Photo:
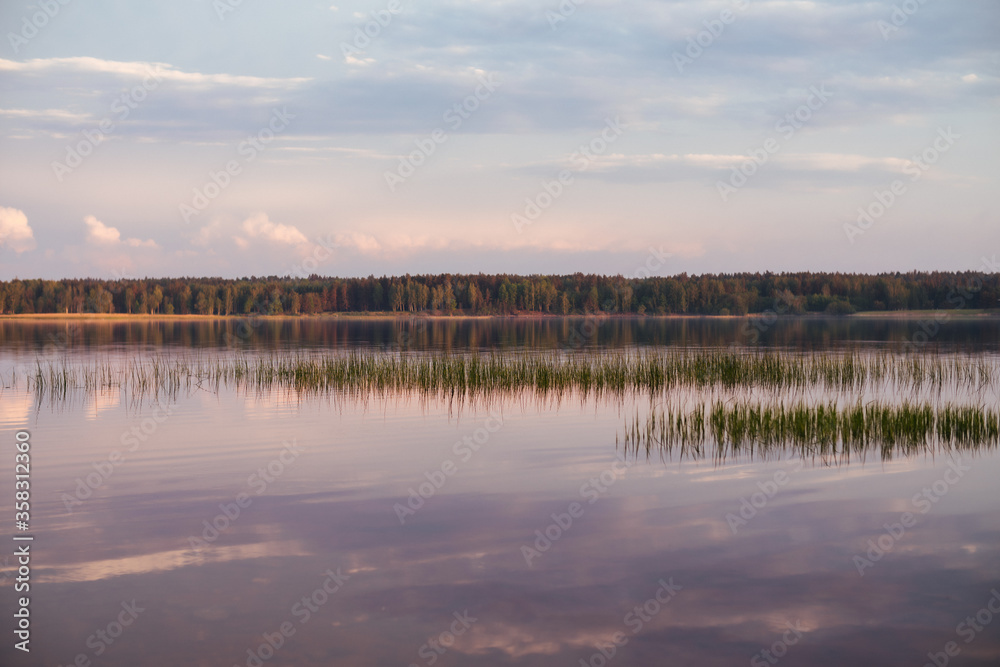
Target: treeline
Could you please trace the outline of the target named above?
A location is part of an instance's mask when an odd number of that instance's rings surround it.
[[[523,313],[576,314],[599,313],[719,315],[742,315],[762,312],[847,314],[858,311],[888,311],[914,309],[979,309],[1000,307],[1000,274],[975,272],[919,272],[874,274],[806,273],[753,273],[637,278],[576,274],[563,276],[471,275],[426,275],[393,277],[339,278],[312,276],[306,279],[273,277],[223,278],[15,280],[0,283],[0,314],[65,313],[188,314],[217,315],[290,315],[344,312],[371,312],[505,315]]]

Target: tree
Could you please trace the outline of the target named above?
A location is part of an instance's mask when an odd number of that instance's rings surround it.
[[[739,315],[777,309],[784,313],[846,313],[853,310],[1000,308],[1000,273],[968,270],[964,272],[917,272],[870,275],[815,273],[755,273],[637,278],[577,274],[560,276],[462,275],[433,275],[331,279],[312,275],[307,280],[275,277],[140,280],[99,280],[89,279],[0,281],[0,314],[93,312],[234,314],[358,311],[382,310],[420,312],[430,308],[437,312],[478,314],[526,312],[573,313],[602,311],[637,314],[730,313]]]
[[[233,312],[234,307],[235,295],[233,287],[230,285],[226,285],[223,290],[222,305],[223,313],[227,316]]]
[[[457,302],[452,285],[450,281],[446,281],[443,290],[443,306],[447,313],[452,313],[457,308]]]
[[[101,285],[92,289],[88,298],[88,305],[91,312],[106,314],[113,312],[113,296]]]
[[[205,315],[210,314],[213,304],[214,306],[213,299],[210,295],[207,289],[201,287],[198,291],[195,301],[195,310],[198,314]]]
[[[398,312],[403,310],[403,304],[404,296],[402,287],[397,283],[393,282],[390,287],[389,294],[390,309],[394,312]]]
[[[315,292],[311,292],[304,295],[302,308],[304,313],[308,315],[312,315],[321,312],[321,304],[319,296]]]
[[[850,315],[856,312],[854,307],[849,302],[842,300],[832,300],[825,310],[825,314],[836,316]]]
[[[499,288],[498,295],[499,302],[503,312],[508,313],[512,312],[516,309],[517,291],[510,281],[505,277]]]
[[[163,300],[163,293],[160,286],[156,285],[148,301],[151,312],[158,313],[161,304]]]
[[[293,291],[289,294],[287,312],[292,315],[299,315],[301,308],[301,298],[297,292]]]
[[[468,287],[468,293],[467,300],[469,308],[472,312],[478,312],[482,304],[482,297],[475,283],[470,280]]]
[[[188,314],[191,312],[192,294],[191,286],[186,283],[175,298],[175,309],[181,314]]]

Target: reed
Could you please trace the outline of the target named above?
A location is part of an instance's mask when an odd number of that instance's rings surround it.
[[[661,393],[678,387],[737,389],[802,390],[814,388],[837,392],[856,392],[879,386],[895,391],[944,389],[979,390],[995,385],[999,374],[996,360],[957,356],[869,354],[819,354],[804,355],[776,352],[739,352],[719,350],[669,350],[562,355],[554,352],[520,353],[403,355],[361,352],[307,357],[293,353],[251,357],[185,358],[150,357],[75,365],[64,362],[39,364],[23,378],[34,392],[58,397],[73,389],[92,391],[121,387],[140,394],[169,393],[196,386],[228,386],[253,390],[285,388],[303,392],[383,393],[409,391],[447,395],[486,395],[533,391],[544,394],[577,391],[587,394]],[[12,377],[12,385],[22,378]]]
[[[913,404],[858,403],[841,407],[834,402],[810,404],[800,401],[787,406],[780,402],[716,401],[711,405],[699,404],[690,409],[668,408],[653,409],[642,422],[638,415],[623,428],[624,448],[634,454],[645,452],[648,458],[654,451],[701,457],[708,447],[720,458],[741,454],[765,456],[778,450],[794,449],[804,454],[837,457],[878,451],[883,459],[937,450],[967,450],[996,447],[1000,442],[1000,412],[980,406]]]

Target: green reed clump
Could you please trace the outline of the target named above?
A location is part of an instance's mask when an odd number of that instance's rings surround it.
[[[638,416],[624,427],[625,450],[652,452],[655,448],[668,451],[678,448],[698,453],[700,445],[710,433],[718,456],[743,453],[765,454],[778,449],[793,448],[805,453],[822,455],[863,454],[877,449],[885,460],[896,454],[906,455],[940,448],[951,449],[993,448],[1000,444],[1000,412],[979,406],[956,406],[949,404],[938,407],[927,404],[885,404],[876,402],[839,407],[834,402],[814,404],[799,402],[792,404],[715,401],[711,406],[699,405],[686,412],[668,409],[652,410],[643,423]]]
[[[687,411],[679,408],[666,408],[659,411],[652,411],[644,422],[640,422],[638,413],[633,421],[625,424],[624,437],[625,448],[637,451],[642,447],[648,457],[654,449],[671,450],[676,447],[683,455],[689,451],[697,456],[701,455],[705,439],[705,407],[703,403]]]
[[[397,355],[371,352],[314,356],[284,354],[256,357],[224,357],[188,360],[157,357],[73,365],[62,362],[41,364],[25,377],[30,387],[43,394],[79,388],[95,391],[123,386],[141,394],[176,391],[189,386],[232,386],[252,390],[286,388],[304,392],[389,392],[412,391],[439,394],[487,395],[531,391],[547,394],[574,391],[599,394],[656,393],[680,387],[738,389],[798,390],[812,388],[841,392],[858,391],[874,386],[885,386],[895,391],[944,388],[979,389],[995,384],[999,370],[996,361],[960,357],[942,358],[930,355],[796,354],[777,352],[743,352],[727,350],[667,350],[562,355],[552,352],[522,353]]]
[[[994,413],[969,406],[954,406],[948,405],[938,412],[935,424],[936,434],[939,439],[950,443],[959,448],[974,446],[982,442],[997,442],[1000,437],[1000,425]]]

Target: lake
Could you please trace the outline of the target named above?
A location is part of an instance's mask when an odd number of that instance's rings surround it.
[[[0,414],[4,480],[14,480],[17,432],[30,432],[30,661],[5,640],[0,663],[51,665],[615,665],[927,665],[997,665],[1000,655],[1000,460],[994,426],[1000,401],[1000,319],[867,318],[640,318],[121,320],[0,320]],[[493,360],[480,384],[454,381],[455,359]],[[0,573],[9,592],[19,574],[14,541],[0,559]],[[358,359],[380,378],[373,382],[335,364]],[[3,601],[8,625],[18,608],[11,591]]]

